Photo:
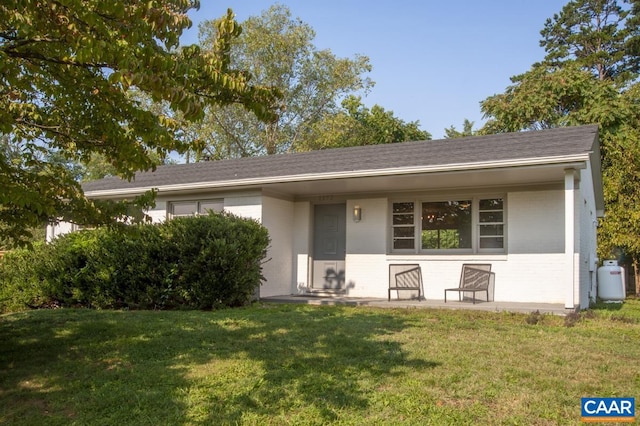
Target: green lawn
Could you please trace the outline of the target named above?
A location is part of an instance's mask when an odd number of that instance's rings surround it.
[[[126,311],[44,310],[0,316],[0,423],[20,425],[70,424],[94,425],[267,424],[521,424],[525,425],[580,424],[580,397],[589,396],[640,396],[640,301],[630,300],[620,309],[600,308],[574,318],[470,311],[384,309],[257,304],[249,308],[211,312],[183,311]]]

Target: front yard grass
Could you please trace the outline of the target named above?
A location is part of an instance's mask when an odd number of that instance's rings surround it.
[[[573,317],[471,311],[384,309],[258,304],[248,308],[209,312],[187,311],[134,311],[42,310],[0,316],[0,423],[17,425],[78,424],[104,425],[307,424],[524,424],[529,425],[580,424],[580,397],[640,397],[640,300],[628,300],[622,307],[605,305]]]

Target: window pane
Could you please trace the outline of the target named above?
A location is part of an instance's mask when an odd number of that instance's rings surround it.
[[[422,203],[422,247],[425,249],[451,249],[472,248],[471,227],[471,200],[464,200],[462,201],[430,202]]]
[[[479,249],[500,249],[504,248],[504,202],[502,198],[486,199],[479,201],[480,210],[479,219],[480,224],[479,231],[480,235],[479,244]]]
[[[211,200],[207,201],[204,201],[200,202],[199,210],[199,214],[203,214],[204,215],[208,214],[209,209],[210,210],[215,212],[219,212],[223,211],[224,206],[224,202],[221,200]]]
[[[413,214],[414,212],[414,203],[412,202],[406,202],[402,203],[393,203],[393,213],[409,213]]]
[[[480,226],[480,235],[483,236],[500,236],[504,235],[503,230],[503,225],[482,225],[484,226]]]
[[[394,214],[393,217],[393,224],[396,225],[413,225],[414,219],[414,215],[412,214]]]
[[[494,222],[498,222],[502,223],[503,221],[503,213],[504,212],[501,211],[497,212],[480,212],[479,219],[481,223]]]
[[[406,250],[415,250],[415,228],[414,224],[415,220],[415,204],[412,202],[399,202],[392,204],[392,223],[393,249]]]
[[[414,239],[394,239],[393,242],[393,248],[396,249],[414,249]]]
[[[502,237],[481,237],[480,240],[480,248],[504,248],[504,238]]]
[[[468,247],[460,247],[460,233],[456,230],[424,230],[422,233],[422,249],[445,249],[468,248]]]
[[[182,202],[180,203],[174,203],[172,207],[172,214],[175,216],[184,216],[193,215],[197,210],[197,202]]]
[[[480,200],[479,205],[479,209],[482,210],[503,210],[503,201],[502,197],[497,199],[488,199]]]
[[[410,227],[395,227],[393,230],[394,239],[396,237],[413,238],[414,236],[414,227],[412,226]]]

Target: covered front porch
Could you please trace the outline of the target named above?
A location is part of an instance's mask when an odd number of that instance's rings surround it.
[[[259,301],[270,303],[282,303],[320,305],[329,305],[364,306],[371,307],[384,308],[427,309],[458,309],[500,312],[529,313],[537,311],[542,314],[563,315],[574,312],[576,310],[565,308],[564,304],[505,302],[479,302],[474,304],[469,301],[446,301],[429,299],[425,300],[407,299],[393,300],[389,301],[383,298],[367,298],[351,297],[339,295],[325,296],[301,295],[282,295],[280,296],[261,297]]]

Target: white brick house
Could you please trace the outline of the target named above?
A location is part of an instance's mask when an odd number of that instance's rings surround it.
[[[111,177],[83,185],[88,197],[122,199],[156,187],[158,191],[156,208],[149,212],[155,222],[207,209],[222,210],[257,219],[270,230],[270,260],[264,267],[265,282],[259,291],[261,296],[286,295],[320,291],[339,291],[353,297],[387,297],[389,263],[418,263],[422,269],[426,299],[443,299],[443,289],[457,285],[462,263],[490,263],[495,274],[495,301],[518,302],[562,303],[569,309],[586,308],[595,295],[597,218],[604,214],[597,125],[444,140],[378,145],[191,164],[160,166],[154,173],[140,173],[132,183]],[[48,229],[51,237],[69,230],[68,225],[60,224]]]

